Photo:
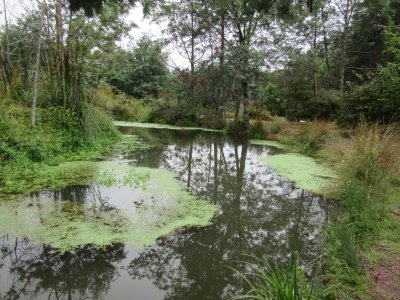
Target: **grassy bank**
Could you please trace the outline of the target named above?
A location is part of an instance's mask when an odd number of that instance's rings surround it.
[[[399,188],[400,178],[400,137],[398,131],[392,127],[372,126],[360,125],[348,138],[339,143],[330,146],[330,151],[334,153],[336,167],[339,179],[333,187],[331,194],[338,204],[340,212],[337,219],[328,227],[324,252],[324,266],[326,274],[326,297],[334,299],[360,298],[365,299],[376,299],[375,280],[371,274],[378,265],[392,259],[400,254],[400,218],[396,215],[400,207],[400,192]],[[387,292],[390,293],[391,286],[386,286]]]
[[[325,194],[337,205],[337,214],[325,231],[325,241],[320,264],[324,275],[318,278],[320,289],[311,295],[309,299],[375,299],[382,296],[395,297],[400,284],[398,274],[390,273],[390,269],[400,269],[400,136],[398,128],[387,126],[361,124],[355,129],[346,131],[339,129],[332,123],[314,121],[295,125],[285,124],[277,134],[272,137],[285,145],[287,150],[312,156],[335,170],[337,177],[325,190]],[[267,268],[257,275],[257,280],[249,282],[252,296],[266,295],[264,291],[287,293],[289,288],[275,284],[268,279],[261,282],[261,278],[276,278],[284,274]],[[285,272],[288,282],[292,282],[290,277],[297,276],[295,272]],[[259,299],[289,299],[269,296],[264,296]],[[294,296],[290,299],[303,299],[299,296]],[[291,286],[290,291],[296,290]]]
[[[111,149],[119,137],[109,118],[94,107],[89,106],[85,108],[83,118],[68,110],[57,108],[39,109],[37,113],[38,119],[35,127],[30,126],[30,109],[7,100],[0,100],[2,109],[0,113],[0,194],[17,193],[63,186],[82,175],[68,169],[56,166],[62,162],[77,160],[95,160]]]

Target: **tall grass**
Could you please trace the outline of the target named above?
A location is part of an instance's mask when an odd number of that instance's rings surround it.
[[[297,255],[296,254],[288,269],[280,269],[276,267],[272,267],[266,262],[258,258],[253,257],[254,263],[250,262],[246,262],[253,271],[246,273],[237,272],[242,277],[249,287],[249,291],[244,295],[237,296],[235,299],[248,299],[271,300],[296,300],[317,299],[316,293],[312,286],[307,281],[304,271],[301,269]]]
[[[278,139],[280,142],[288,145],[294,150],[302,153],[308,155],[312,155],[323,146],[324,143],[327,139],[329,134],[335,133],[334,125],[333,123],[322,121],[312,121],[296,126],[294,130],[290,132],[282,132],[280,137]]]
[[[331,298],[347,298],[351,295],[367,299],[368,294],[362,283],[364,279],[360,259],[360,253],[372,246],[382,230],[382,226],[389,215],[391,198],[395,195],[400,196],[398,188],[400,180],[400,134],[395,127],[377,125],[368,126],[362,123],[354,131],[350,138],[336,145],[331,145],[332,149],[336,154],[336,168],[338,175],[338,180],[332,191],[333,198],[337,199],[340,211],[338,218],[328,229],[325,251],[327,278],[329,288],[326,293]]]

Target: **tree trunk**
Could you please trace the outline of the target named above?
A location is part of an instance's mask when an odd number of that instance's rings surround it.
[[[38,35],[36,51],[35,64],[35,69],[33,91],[32,103],[31,118],[31,125],[35,127],[36,117],[36,112],[37,100],[39,85],[39,75],[41,51],[41,38],[43,27],[44,21],[45,1],[41,10],[41,15],[38,24]]]
[[[3,12],[4,16],[5,34],[5,52],[3,47],[2,64],[4,80],[4,81],[6,92],[9,96],[11,94],[10,87],[11,76],[10,63],[10,59],[9,38],[9,32],[8,19],[6,2],[7,1],[3,0]]]
[[[56,22],[56,37],[58,62],[59,82],[61,90],[61,98],[63,101],[64,108],[68,104],[66,83],[65,76],[66,76],[65,72],[65,68],[64,45],[63,36],[62,11],[62,0],[56,0],[56,6],[55,4],[56,12],[55,20]]]
[[[249,95],[249,85],[247,80],[246,80],[242,82],[243,108],[243,117],[244,133],[247,134],[249,130],[249,123],[250,119],[249,112],[250,114],[249,107],[250,102]]]
[[[317,83],[317,73],[318,65],[316,52],[317,50],[317,11],[315,11],[314,18],[314,37],[313,42],[314,56],[314,60],[313,79],[313,94],[315,98],[317,94],[317,88],[318,90]]]
[[[349,29],[350,23],[352,16],[354,7],[356,0],[347,0],[345,9],[343,13],[344,13],[343,18],[344,16],[344,26],[342,35],[341,40],[341,50],[339,64],[339,74],[340,90],[340,94],[342,95],[344,91],[345,81],[345,73],[347,54],[347,48]]]
[[[321,11],[321,18],[323,31],[324,49],[324,53],[326,65],[328,73],[330,72],[329,52],[328,47],[328,41],[326,29],[326,18],[324,8],[324,6],[322,6]]]

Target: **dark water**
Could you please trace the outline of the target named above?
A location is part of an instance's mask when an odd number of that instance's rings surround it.
[[[278,151],[272,148],[233,143],[217,133],[189,132],[161,129],[121,128],[123,133],[139,135],[145,141],[154,147],[150,150],[132,154],[128,157],[132,165],[169,169],[175,173],[177,178],[195,195],[206,201],[220,205],[221,210],[211,226],[206,228],[183,230],[167,238],[157,241],[153,247],[137,252],[124,245],[116,245],[104,251],[95,250],[90,248],[82,249],[73,254],[60,255],[55,251],[41,245],[36,245],[27,239],[13,239],[7,236],[0,239],[0,294],[5,299],[201,299],[228,299],[246,288],[239,277],[227,265],[244,272],[247,268],[240,261],[246,259],[245,254],[265,258],[268,262],[285,266],[295,251],[300,252],[304,264],[308,263],[318,256],[321,239],[321,230],[327,221],[328,215],[325,201],[295,187],[259,161],[256,157],[272,155]],[[123,189],[88,186],[72,186],[60,191],[50,191],[37,194],[36,197],[51,195],[55,200],[68,200],[78,203],[97,202],[105,209],[112,209]]]

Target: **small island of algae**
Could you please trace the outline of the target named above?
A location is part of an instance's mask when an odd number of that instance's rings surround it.
[[[328,185],[331,179],[336,177],[333,171],[323,165],[316,162],[313,158],[293,153],[288,153],[286,154],[279,154],[264,158],[259,158],[259,160],[277,171],[278,174],[289,179],[289,180],[293,181],[296,187],[310,191],[319,194],[324,194],[324,190]]]

